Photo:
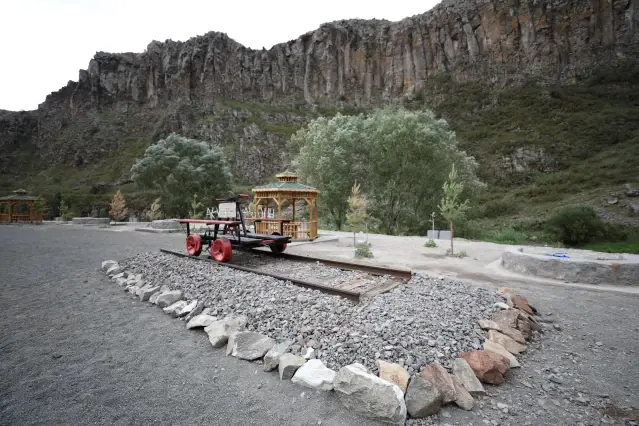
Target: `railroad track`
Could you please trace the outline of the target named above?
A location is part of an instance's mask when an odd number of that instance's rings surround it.
[[[267,276],[286,281],[302,287],[318,290],[328,294],[337,295],[358,302],[363,298],[369,297],[386,292],[410,280],[412,275],[409,270],[405,270],[324,259],[285,253],[277,254],[260,250],[238,251],[236,256],[232,262],[218,262],[209,256],[202,255],[197,257],[165,249],[160,249],[161,252],[198,261],[206,261],[218,264],[225,267]],[[325,272],[319,279],[325,282],[332,279],[340,282],[329,285],[313,280],[296,276],[281,274],[272,270],[282,266],[267,262],[260,264],[265,258],[272,258],[279,259],[275,262],[288,262],[293,263],[288,266],[295,270],[295,263],[302,264],[311,264],[352,272],[349,277],[332,277],[330,270]],[[258,266],[254,267],[242,266],[243,262]],[[310,265],[306,265],[314,271],[319,271]],[[297,275],[304,274],[304,270],[297,272]]]

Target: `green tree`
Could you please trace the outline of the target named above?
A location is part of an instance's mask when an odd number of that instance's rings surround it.
[[[60,217],[63,217],[68,220],[69,219],[70,209],[68,204],[65,199],[61,199],[59,207],[59,213]]]
[[[365,199],[360,194],[360,184],[355,183],[352,188],[352,195],[348,198],[349,211],[346,215],[347,228],[353,232],[353,240],[354,248],[357,244],[356,239],[356,232],[359,232],[363,230],[366,224],[367,216]]]
[[[198,198],[197,194],[194,194],[191,203],[189,213],[189,217],[195,219],[200,219],[204,217],[203,205],[202,203]]]
[[[294,150],[299,149],[299,154],[294,160],[300,179],[311,185],[321,189],[319,196],[318,204],[321,216],[329,216],[335,227],[339,230],[343,228],[348,210],[348,195],[358,176],[363,176],[364,161],[363,130],[362,132],[363,116],[343,116],[339,114],[331,119],[320,117],[309,124],[307,128],[301,129],[290,138]]]
[[[470,197],[483,185],[476,176],[477,161],[458,148],[455,134],[444,119],[438,119],[432,111],[410,111],[402,108],[388,107],[373,112],[368,115],[348,116],[338,115],[331,119],[321,118],[314,121],[307,128],[299,130],[292,138],[292,143],[300,148],[295,163],[301,177],[321,190],[320,200],[329,212],[337,227],[341,228],[348,210],[348,195],[355,181],[362,182],[362,191],[367,194],[369,217],[384,233],[393,234],[403,233],[420,234],[429,226],[429,218],[426,213],[434,210],[441,195],[442,187],[452,164],[456,164],[466,195]]]
[[[159,197],[155,199],[150,208],[149,217],[152,220],[159,220],[163,218],[163,215],[161,203],[161,197]]]
[[[109,213],[113,220],[118,221],[124,218],[127,213],[127,209],[125,199],[123,195],[119,189],[118,190],[112,199],[110,206],[110,211]]]
[[[173,213],[180,217],[188,214],[194,195],[198,194],[204,202],[212,201],[217,197],[228,195],[231,188],[232,176],[222,150],[219,146],[193,139],[189,139],[173,133],[167,137],[148,147],[143,157],[136,162],[131,169],[133,180],[143,189],[159,190],[164,201],[164,212],[168,214]]]
[[[448,180],[443,185],[443,190],[444,196],[442,197],[440,205],[438,206],[442,215],[450,224],[451,241],[450,256],[454,255],[453,238],[454,240],[454,223],[463,219],[469,207],[469,200],[467,199],[462,202],[460,199],[464,189],[464,184],[457,179],[459,179],[454,164],[453,165]]]

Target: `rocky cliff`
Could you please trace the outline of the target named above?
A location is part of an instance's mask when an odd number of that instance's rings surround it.
[[[144,53],[97,53],[86,70],[80,71],[78,80],[49,95],[36,111],[28,113],[0,113],[0,149],[6,151],[17,145],[31,145],[46,160],[81,167],[121,148],[127,138],[151,138],[169,130],[218,140],[223,134],[227,145],[240,138],[275,153],[287,135],[269,132],[268,121],[249,123],[229,107],[220,109],[219,104],[229,101],[287,106],[345,104],[365,107],[427,95],[443,74],[457,83],[477,82],[494,87],[537,84],[543,85],[571,83],[601,67],[622,60],[637,65],[639,56],[639,0],[446,0],[430,11],[398,22],[353,20],[328,23],[291,41],[273,46],[269,51],[248,49],[223,34],[213,32],[182,42],[151,42]],[[262,164],[257,172],[254,164],[243,164],[238,167],[248,182],[258,180],[280,168],[277,164]],[[272,118],[275,123],[304,123],[306,119],[285,114]],[[5,157],[0,164],[0,170],[8,170],[12,167]],[[273,157],[254,161],[280,161]]]

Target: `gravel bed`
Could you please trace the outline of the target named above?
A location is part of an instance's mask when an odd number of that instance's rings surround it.
[[[292,278],[314,282],[333,287],[339,287],[351,283],[357,282],[358,285],[352,290],[363,293],[381,285],[384,285],[393,281],[393,277],[387,276],[376,276],[360,271],[349,271],[325,265],[318,261],[314,263],[297,261],[292,260],[261,256],[255,253],[236,251],[234,255],[231,263],[270,273],[277,274]]]
[[[119,262],[126,269],[143,275],[146,282],[165,284],[174,289],[181,289],[187,299],[200,299],[220,318],[230,314],[242,314],[248,317],[247,329],[265,334],[279,341],[290,339],[294,344],[290,351],[299,353],[305,346],[314,348],[316,357],[324,360],[329,368],[337,369],[351,363],[360,362],[376,373],[375,359],[379,358],[404,365],[410,373],[418,371],[425,365],[436,361],[448,368],[458,353],[480,348],[485,334],[476,323],[479,318],[489,318],[494,309],[493,304],[501,299],[491,291],[472,287],[457,281],[416,274],[412,280],[388,293],[381,294],[357,305],[343,298],[303,288],[269,277],[244,272],[206,262],[199,262],[150,251]]]

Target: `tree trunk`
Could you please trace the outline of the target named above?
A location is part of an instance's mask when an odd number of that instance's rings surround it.
[[[454,230],[454,226],[452,220],[450,223],[451,241],[450,239],[451,247],[451,257],[454,253],[453,248]]]

